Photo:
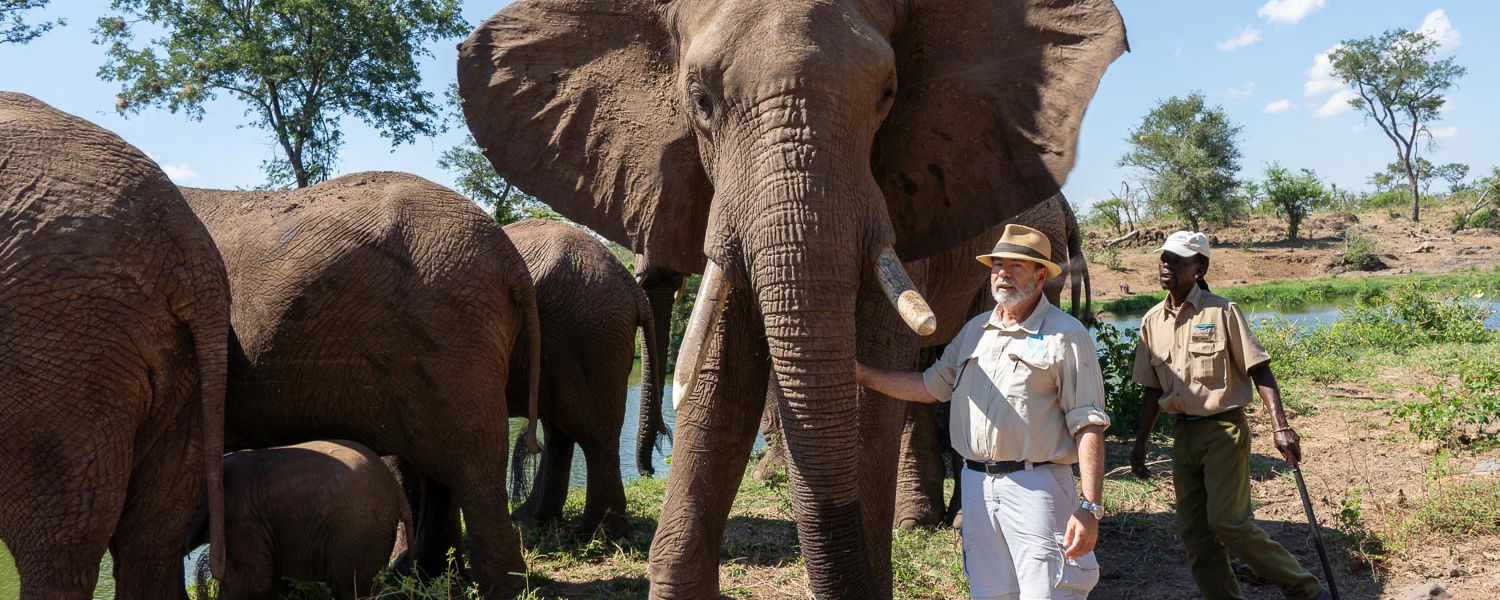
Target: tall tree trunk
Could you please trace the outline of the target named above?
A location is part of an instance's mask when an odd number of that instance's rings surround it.
[[[1419,203],[1420,197],[1418,185],[1414,170],[1411,165],[1411,159],[1405,160],[1405,168],[1408,179],[1412,200],[1412,204],[1411,217],[1413,222],[1419,222]]]

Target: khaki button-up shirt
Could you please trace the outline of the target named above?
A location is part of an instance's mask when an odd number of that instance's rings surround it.
[[[1201,416],[1212,415],[1245,405],[1252,400],[1254,386],[1247,373],[1251,369],[1271,359],[1251,330],[1240,308],[1234,302],[1194,287],[1180,307],[1172,308],[1165,299],[1148,311],[1142,320],[1132,378],[1141,385],[1162,390],[1159,404],[1164,412]]]
[[[1087,425],[1109,426],[1110,421],[1105,406],[1102,376],[1093,339],[1080,322],[1042,299],[1023,323],[1004,328],[994,311],[973,317],[946,348],[941,358],[922,374],[927,391],[938,400],[951,401],[950,436],[956,452],[970,460],[989,460],[1076,463],[1078,459],[1074,434]]]

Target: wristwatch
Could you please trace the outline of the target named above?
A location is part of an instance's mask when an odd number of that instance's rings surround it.
[[[1090,502],[1085,499],[1080,499],[1080,508],[1094,515],[1097,521],[1102,519],[1104,509],[1101,505]]]

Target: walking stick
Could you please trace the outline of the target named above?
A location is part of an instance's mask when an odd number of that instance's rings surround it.
[[[1305,513],[1313,534],[1313,538],[1326,578],[1329,590],[1334,600],[1340,600],[1340,595],[1336,585],[1334,573],[1323,541],[1319,531],[1319,527],[1301,470],[1299,465],[1292,463],[1293,470]]]

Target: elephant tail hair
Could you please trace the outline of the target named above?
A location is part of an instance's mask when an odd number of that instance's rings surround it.
[[[1096,321],[1092,307],[1091,283],[1086,258],[1083,252],[1080,228],[1074,211],[1066,198],[1059,196],[1058,200],[1065,218],[1068,249],[1068,262],[1067,269],[1070,282],[1070,297],[1073,314],[1086,326],[1092,327]],[[1082,304],[1080,304],[1080,285],[1082,289]]]
[[[632,286],[637,306],[637,323],[642,333],[642,370],[636,450],[637,471],[644,476],[654,476],[655,471],[653,457],[655,452],[665,452],[665,442],[671,438],[671,433],[665,423],[662,412],[665,358],[662,354],[650,300],[641,286]]]
[[[529,496],[539,466],[540,458],[539,453],[530,453],[525,435],[517,437],[511,454],[510,495],[513,502],[517,502]]]

